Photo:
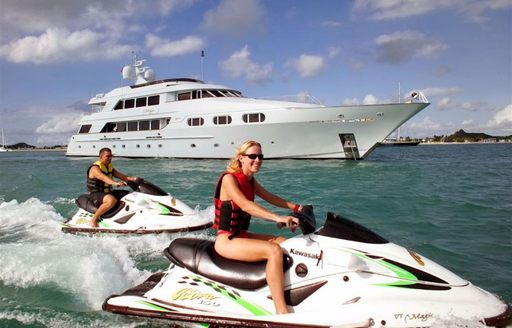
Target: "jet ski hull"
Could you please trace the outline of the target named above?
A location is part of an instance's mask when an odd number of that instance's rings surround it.
[[[214,252],[213,241],[189,238],[176,238],[164,252],[172,263],[167,271],[155,274],[143,283],[119,295],[112,295],[103,304],[103,310],[124,314],[229,326],[264,327],[431,327],[439,322],[455,322],[470,325],[480,322],[490,326],[504,327],[512,323],[512,311],[511,306],[492,294],[475,286],[431,260],[390,242],[354,222],[329,212],[325,226],[315,232],[288,239],[281,245],[285,254],[290,257],[290,265],[285,266],[284,284],[285,298],[291,313],[284,315],[276,315],[268,286],[260,279],[264,272],[264,265],[226,260]]]
[[[168,233],[187,232],[205,229],[213,226],[213,216],[196,210],[149,182],[142,180],[132,184],[133,192],[123,191],[117,194],[122,195],[114,207],[104,214],[96,227],[90,225],[93,215],[99,206],[89,194],[82,195],[76,199],[78,210],[69,220],[62,224],[61,230],[66,233],[103,234],[147,234]]]

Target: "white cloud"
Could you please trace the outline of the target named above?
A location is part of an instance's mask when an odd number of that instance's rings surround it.
[[[364,98],[362,103],[365,105],[369,105],[378,104],[379,102],[378,98],[371,94],[369,94]]]
[[[342,105],[348,106],[352,106],[359,105],[360,103],[358,99],[354,97],[355,98],[345,98],[342,103]]]
[[[504,108],[496,113],[492,119],[487,122],[487,127],[497,130],[501,131],[503,133],[508,135],[512,134],[512,104],[509,104]]]
[[[225,34],[235,36],[239,36],[257,32],[261,32],[264,30],[263,25],[264,10],[259,0],[246,0],[242,1],[236,0],[223,0],[216,8],[208,11],[204,14],[203,21],[201,25],[201,29],[208,32],[213,33]]]
[[[444,135],[452,133],[454,129],[454,125],[451,123],[441,123],[433,121],[429,116],[425,116],[422,121],[416,122],[411,122],[404,125],[401,130],[402,134],[411,136],[420,137],[430,137],[434,135]]]
[[[481,101],[466,101],[468,102],[464,102],[461,106],[463,110],[468,111],[477,111],[489,106],[487,104]]]
[[[135,48],[133,46],[117,44],[111,40],[106,39],[104,35],[92,31],[87,29],[79,31],[71,32],[65,29],[54,28],[50,28],[39,36],[28,36],[9,43],[4,45],[0,46],[0,57],[7,59],[9,61],[17,63],[29,62],[37,64],[42,64],[66,61],[70,60],[77,61],[83,60],[88,61],[98,58],[105,59],[117,58],[124,55]]]
[[[293,67],[300,75],[302,77],[311,77],[319,74],[326,64],[324,58],[316,55],[312,55],[302,54],[297,58],[291,59],[287,61],[287,66]]]
[[[385,34],[378,36],[375,40],[377,55],[377,61],[385,63],[396,64],[417,57],[428,57],[435,56],[447,49],[447,45],[439,41],[427,38],[424,34],[410,30],[401,31],[390,34]]]
[[[40,125],[35,130],[37,134],[75,133],[77,130],[79,122],[83,115],[82,113],[74,112],[76,113],[60,113],[56,115]]]
[[[357,98],[345,98],[342,103],[342,104],[346,106],[359,105],[370,105],[382,103],[387,102],[377,98],[377,97],[372,94],[369,94],[364,97],[362,101],[361,101]]]
[[[441,110],[445,110],[449,108],[452,104],[451,98],[447,97],[444,97],[437,101],[437,108]]]
[[[447,1],[431,0],[395,0],[391,1],[387,0],[356,0],[353,7],[354,12],[365,16],[372,20],[390,20],[420,15],[428,13],[443,5]]]
[[[343,26],[343,22],[339,21],[325,21],[320,24],[323,26],[337,28]]]
[[[463,90],[457,87],[452,87],[450,88],[425,88],[420,90],[427,98],[434,97],[445,97],[452,96],[458,94]]]
[[[197,52],[204,48],[205,43],[201,38],[193,36],[188,36],[180,40],[172,41],[164,39],[152,34],[146,34],[146,47],[150,50],[151,55],[155,56],[164,57],[169,57],[181,55],[186,54],[193,52]]]
[[[486,13],[492,10],[498,10],[512,7],[512,2],[508,0],[489,0],[485,1],[477,0],[400,0],[356,0],[352,9],[354,14],[374,20],[392,20],[424,15],[437,10],[449,9],[459,13],[468,19],[477,22],[481,22],[487,20]]]
[[[247,44],[245,47],[231,55],[227,60],[220,62],[219,66],[224,73],[229,76],[235,78],[243,76],[250,82],[255,83],[261,83],[270,80],[273,68],[271,63],[260,65],[253,62],[250,57],[251,56]]]

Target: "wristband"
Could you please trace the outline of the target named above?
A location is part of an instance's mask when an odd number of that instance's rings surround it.
[[[296,212],[300,211],[301,206],[298,204],[296,204],[293,209],[293,212]]]

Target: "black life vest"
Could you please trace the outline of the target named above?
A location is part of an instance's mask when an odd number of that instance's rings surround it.
[[[89,178],[89,173],[90,169],[94,166],[98,166],[103,173],[111,178],[113,177],[113,173],[114,169],[112,163],[109,163],[108,167],[104,165],[101,161],[95,161],[87,170],[87,190],[90,192],[102,192],[111,193],[112,189],[112,186],[104,183],[103,181],[97,179],[93,179]]]
[[[254,188],[254,179],[249,180],[242,172],[236,173],[223,172],[221,175],[216,185],[214,196],[215,214],[214,229],[229,231],[233,233],[229,237],[230,239],[236,236],[241,231],[248,230],[250,223],[251,215],[241,209],[237,204],[230,200],[220,201],[220,191],[223,177],[227,174],[233,175],[237,181],[240,189],[247,199],[253,201],[255,197]]]

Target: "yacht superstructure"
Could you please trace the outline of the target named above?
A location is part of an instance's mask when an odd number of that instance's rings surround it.
[[[117,88],[105,94],[98,94],[88,102],[94,109],[93,113],[82,118],[78,133],[70,138],[66,156],[97,156],[101,147],[111,147],[115,156],[139,158],[231,158],[236,146],[249,139],[254,139],[261,143],[265,152],[265,158],[325,159],[329,158],[346,159],[363,159],[389,134],[429,104],[421,93],[417,93],[406,103],[346,106],[326,106],[314,103],[256,99],[244,97],[240,91],[221,85],[205,83],[199,80],[187,78],[156,80],[154,72],[141,60],[135,60],[133,64],[123,67],[123,78],[133,81],[134,85]]]

